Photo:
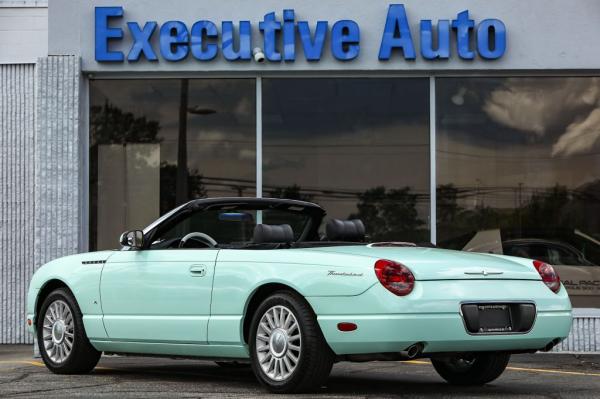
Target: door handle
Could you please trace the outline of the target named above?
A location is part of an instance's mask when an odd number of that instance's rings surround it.
[[[206,272],[206,266],[204,265],[194,265],[190,266],[189,270],[192,276],[198,277],[202,277],[205,276]]]

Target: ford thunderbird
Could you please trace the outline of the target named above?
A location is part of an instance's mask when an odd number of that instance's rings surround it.
[[[325,219],[325,211],[316,204],[293,200],[246,198],[195,199],[164,215],[144,229],[126,232],[120,237],[121,249],[68,256],[47,263],[34,274],[28,294],[27,321],[37,340],[44,363],[53,373],[70,374],[91,372],[104,352],[120,354],[203,358],[217,361],[222,367],[249,366],[263,385],[272,392],[303,392],[323,386],[335,362],[429,358],[439,375],[452,384],[473,385],[491,382],[503,373],[512,354],[549,350],[568,335],[572,319],[570,300],[554,268],[543,261],[499,255],[459,252],[401,242],[370,242],[361,220]]]

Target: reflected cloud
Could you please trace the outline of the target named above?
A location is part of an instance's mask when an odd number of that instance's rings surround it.
[[[251,149],[240,149],[239,152],[238,156],[240,160],[255,160],[256,158],[256,151]]]
[[[534,79],[524,78],[509,78],[501,86],[493,90],[483,104],[483,110],[491,119],[498,123],[539,137],[547,135],[549,131],[568,125],[573,118],[598,103],[600,99],[600,82],[598,78],[581,79],[575,78],[556,79],[550,78],[538,78]]]
[[[254,115],[254,102],[250,100],[250,99],[246,97],[242,97],[236,105],[235,104],[234,110],[234,114],[239,117],[246,117],[252,115]]]
[[[275,155],[270,157],[268,153],[263,156],[263,174],[265,171],[269,172],[283,169],[285,174],[285,169],[298,169],[306,167],[306,162],[303,158],[295,159],[291,159],[291,157],[283,157]]]
[[[575,122],[568,126],[566,131],[553,146],[552,153],[553,156],[562,155],[568,156],[587,152],[600,140],[600,108],[595,108],[584,120]]]
[[[128,144],[135,149],[133,155],[137,165],[141,165],[141,167],[146,168],[158,168],[160,163],[160,144]]]
[[[600,78],[508,78],[498,87],[491,91],[485,100],[482,109],[496,123],[509,127],[530,135],[534,139],[548,139],[554,142],[551,151],[551,156],[570,156],[588,152],[597,142],[600,137]]]

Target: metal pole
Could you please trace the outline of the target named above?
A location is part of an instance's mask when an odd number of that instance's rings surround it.
[[[181,79],[181,85],[179,111],[178,153],[177,161],[176,184],[176,206],[188,201],[188,180],[187,157],[187,123],[188,101],[188,87],[189,83],[188,79]]]
[[[261,198],[263,194],[262,190],[263,186],[262,171],[262,103],[262,78],[257,76],[256,81],[256,197]],[[256,224],[262,224],[262,212],[257,211]]]
[[[435,85],[436,81],[434,76],[430,76],[429,81],[429,93],[430,109],[429,113],[430,153],[430,239],[431,243],[436,244],[437,240],[437,212],[436,205],[437,201],[436,192],[437,185],[436,178],[436,96]]]

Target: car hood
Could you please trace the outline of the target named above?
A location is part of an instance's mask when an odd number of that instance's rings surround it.
[[[527,259],[493,254],[474,253],[433,248],[413,247],[374,247],[367,245],[361,246],[355,245],[353,246],[323,247],[309,249],[313,251],[371,257],[375,259],[387,259],[399,262],[410,268],[417,280],[445,280],[468,279],[504,279],[537,280],[541,279],[534,267],[532,261]]]

